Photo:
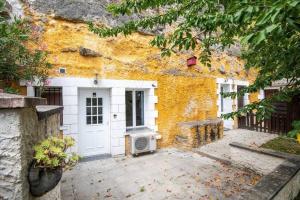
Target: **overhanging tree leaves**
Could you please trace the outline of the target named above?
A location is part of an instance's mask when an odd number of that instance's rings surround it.
[[[242,58],[245,62],[245,69],[255,68],[258,72],[255,82],[238,93],[223,94],[234,98],[238,96],[242,96],[246,93],[254,93],[272,84],[272,82],[286,79],[288,83],[279,93],[268,99],[250,104],[235,112],[222,116],[228,118],[240,115],[256,109],[257,117],[262,118],[268,116],[273,109],[272,104],[273,101],[289,101],[291,97],[300,93],[300,39],[300,0],[279,0],[275,1],[271,0],[232,0],[228,1],[222,0],[217,1],[213,0],[125,0],[118,4],[111,4],[107,9],[115,15],[129,15],[135,13],[139,13],[150,10],[161,10],[157,14],[135,21],[130,21],[118,27],[109,28],[97,27],[93,23],[89,23],[90,30],[102,37],[116,36],[120,34],[128,35],[141,29],[152,29],[159,25],[177,25],[171,34],[158,35],[151,41],[151,45],[155,46],[161,49],[163,56],[185,49],[185,50],[194,49],[198,46],[201,48],[201,55],[199,56],[202,63],[210,66],[210,58],[215,48],[219,48],[224,49],[239,42],[242,46]]]
[[[51,66],[46,59],[46,52],[42,50],[32,50],[26,47],[28,43],[36,43],[37,41],[31,36],[32,30],[32,25],[25,20],[17,19],[9,20],[0,16],[0,80],[4,82],[4,86],[7,92],[12,92],[16,91],[11,88],[11,84],[15,81],[24,80],[33,81],[37,81],[39,85],[43,86],[43,84],[46,80],[48,76],[48,70]],[[2,13],[5,8],[5,1],[0,0],[0,13]]]

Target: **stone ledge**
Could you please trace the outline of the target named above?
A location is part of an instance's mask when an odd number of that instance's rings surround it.
[[[0,93],[0,109],[7,108],[18,108],[33,107],[39,105],[45,105],[46,103],[46,99],[42,98],[32,97],[30,97],[19,95],[4,93]]]
[[[179,130],[175,137],[174,144],[176,147],[185,149],[189,149],[196,148],[203,145],[210,143],[222,138],[223,136],[223,122],[224,121],[219,118],[215,118],[217,119],[210,119],[206,120],[194,121],[184,122],[178,123],[179,129]]]
[[[255,199],[268,200],[281,198],[288,199],[292,199],[296,196],[300,189],[300,185],[295,186],[294,182],[295,179],[299,179],[300,175],[300,156],[290,154],[262,148],[256,148],[239,143],[235,142],[229,144],[231,146],[247,150],[257,153],[264,154],[285,159],[284,163],[280,165],[273,171],[267,175],[263,177],[259,183],[252,189],[243,194],[242,195],[242,199],[250,199],[257,200]],[[292,196],[290,195],[292,192]]]
[[[47,118],[47,117],[57,113],[61,113],[59,112],[64,109],[63,108],[62,106],[46,105],[39,105],[41,106],[36,106],[36,110],[38,115],[38,118],[39,120]]]
[[[257,148],[245,145],[245,144],[240,143],[236,142],[233,142],[229,144],[229,145],[234,147],[243,149],[257,153],[259,153],[267,155],[272,156],[289,160],[299,160],[300,162],[300,156],[286,153],[282,152],[275,151],[270,149],[261,148]]]
[[[215,119],[203,120],[198,121],[182,122],[178,123],[179,126],[193,127],[198,126],[210,125],[214,125],[222,122],[224,120],[217,118],[219,119]]]

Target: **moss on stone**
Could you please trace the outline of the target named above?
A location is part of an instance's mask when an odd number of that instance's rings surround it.
[[[290,138],[282,137],[278,137],[274,139],[269,141],[261,146],[261,147],[269,149],[271,149],[282,152],[294,154],[300,155],[300,144],[295,140]]]

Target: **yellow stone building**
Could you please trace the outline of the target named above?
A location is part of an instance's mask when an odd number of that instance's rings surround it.
[[[157,133],[159,147],[166,147],[172,145],[179,130],[177,123],[219,118],[221,114],[236,110],[238,106],[237,99],[222,98],[219,92],[234,91],[243,86],[250,84],[255,79],[255,72],[246,72],[243,68],[243,62],[229,51],[214,53],[212,60],[212,67],[208,68],[197,61],[196,65],[187,66],[187,59],[198,55],[200,51],[190,52],[192,51],[179,52],[169,57],[161,58],[159,49],[152,47],[149,43],[153,36],[145,33],[136,33],[127,37],[121,36],[109,38],[101,38],[89,31],[86,23],[59,15],[60,10],[51,4],[51,11],[40,9],[42,6],[41,1],[29,1],[34,3],[25,6],[25,15],[29,16],[35,24],[39,36],[40,48],[49,51],[49,60],[53,65],[46,90],[42,95],[48,98],[48,104],[60,104],[64,106],[62,128],[64,134],[73,136],[77,142],[77,150],[81,156],[91,156],[101,154],[121,155],[125,153],[125,135],[141,131]],[[27,89],[27,95],[32,96],[37,95],[34,83],[22,83]],[[242,101],[244,105],[255,100],[260,96],[254,95],[246,95]],[[234,120],[224,120],[224,127],[230,129],[238,127]]]

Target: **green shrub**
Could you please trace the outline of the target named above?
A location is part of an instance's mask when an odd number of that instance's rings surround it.
[[[8,20],[0,16],[0,80],[2,80],[4,84],[3,88],[8,87],[12,87],[12,82],[17,82],[21,80],[25,80],[31,82],[37,82],[38,85],[42,87],[45,83],[48,77],[49,70],[52,66],[47,60],[47,56],[48,54],[42,42],[39,38],[41,34],[39,30],[36,25],[32,24],[29,20],[15,18]],[[6,2],[2,0],[0,0],[0,13],[4,11]],[[29,44],[34,47],[30,48],[29,49]]]
[[[298,121],[293,121],[292,126],[293,126],[293,130],[289,132],[288,132],[287,136],[291,138],[295,138],[296,139],[298,134],[300,134],[300,120]]]
[[[16,94],[20,93],[18,92],[20,91],[12,87],[5,87],[4,90],[5,93]]]
[[[78,154],[72,153],[66,153],[66,150],[71,147],[75,145],[75,140],[71,137],[65,137],[61,139],[57,137],[51,137],[45,140],[44,140],[40,143],[38,145],[34,146],[34,154],[35,166],[41,168],[62,168],[67,169],[73,167],[78,162],[79,158]]]

